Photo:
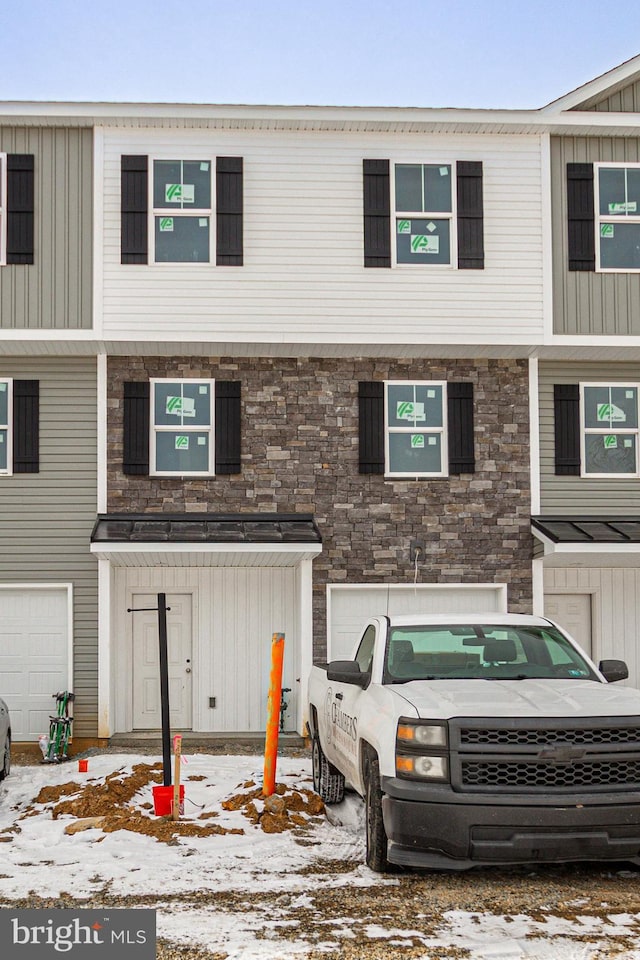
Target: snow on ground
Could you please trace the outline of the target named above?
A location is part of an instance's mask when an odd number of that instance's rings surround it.
[[[158,936],[174,943],[199,944],[232,960],[305,958],[312,946],[334,955],[354,940],[356,927],[372,947],[386,943],[390,959],[424,946],[424,958],[440,958],[454,947],[479,960],[589,960],[610,955],[606,943],[623,937],[627,952],[618,945],[615,956],[640,959],[639,914],[616,913],[603,919],[592,916],[498,916],[495,912],[450,910],[438,915],[415,912],[415,925],[402,925],[386,914],[369,923],[357,910],[358,896],[394,890],[399,880],[375,875],[364,864],[362,801],[352,795],[327,815],[303,813],[283,832],[267,834],[256,820],[263,808],[263,801],[253,797],[253,823],[244,804],[237,809],[222,808],[229,798],[255,793],[262,783],[262,757],[190,755],[181,769],[186,795],[183,827],[197,829],[214,826],[222,832],[203,836],[180,835],[167,842],[137,831],[90,829],[70,835],[64,829],[76,821],[68,814],[52,817],[56,803],[67,801],[88,786],[96,797],[110,774],[125,780],[139,764],[159,764],[160,757],[105,754],[90,757],[88,773],[79,773],[76,763],[14,767],[9,779],[0,785],[0,903],[5,906],[23,898],[58,898],[65,895],[94,903],[102,897],[121,906],[157,906]],[[300,918],[317,907],[317,901],[341,888],[354,906],[347,912],[314,922],[324,924],[320,940],[307,937]],[[277,778],[287,797],[311,790],[310,761],[305,758],[279,758]],[[151,783],[145,783],[129,802],[136,812],[161,825],[153,815]],[[71,781],[78,785],[44,803],[34,803],[42,788],[60,787]]]

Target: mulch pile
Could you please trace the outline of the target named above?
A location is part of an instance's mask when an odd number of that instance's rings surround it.
[[[136,795],[153,785],[162,783],[162,764],[134,764],[131,774],[126,774],[123,768],[108,775],[103,779],[92,778],[83,785],[70,781],[60,785],[43,787],[22,817],[31,817],[41,812],[35,805],[49,807],[53,818],[72,817],[75,822],[67,826],[65,833],[76,833],[83,829],[99,828],[104,834],[124,830],[151,836],[162,842],[177,842],[177,838],[235,834],[244,835],[244,829],[225,827],[210,823],[199,823],[192,819],[185,818],[175,821],[168,817],[154,817],[152,803],[135,800]],[[224,811],[240,811],[253,825],[258,826],[266,833],[281,833],[287,830],[306,830],[314,818],[324,814],[324,804],[316,794],[304,788],[294,790],[281,783],[277,783],[275,795],[263,798],[262,789],[251,780],[235,788],[242,791],[221,802]],[[217,811],[206,811],[197,818],[206,822],[220,815]],[[200,780],[204,778],[196,776],[187,779]]]

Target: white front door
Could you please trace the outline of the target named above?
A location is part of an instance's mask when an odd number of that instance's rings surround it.
[[[591,594],[545,594],[544,601],[545,615],[556,622],[562,627],[573,637],[588,656],[592,657]]]
[[[157,608],[157,593],[137,593],[132,595],[133,641],[133,729],[155,730],[161,727],[158,614],[156,609],[148,610],[144,608]],[[192,594],[167,594],[167,631],[170,719],[172,729],[188,730],[192,728]]]

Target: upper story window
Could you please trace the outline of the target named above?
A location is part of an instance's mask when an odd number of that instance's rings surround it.
[[[596,165],[596,235],[597,269],[604,271],[627,271],[640,270],[640,164],[629,165],[612,164],[608,165]]]
[[[581,440],[582,444],[581,459],[583,476],[599,476],[608,477],[614,475],[639,476],[638,451],[638,431],[639,427],[638,406],[639,384],[583,384],[581,386]]]
[[[4,378],[0,380],[0,475],[11,475],[13,463],[12,448],[13,441],[12,430],[12,423],[13,383],[11,379]]]
[[[239,157],[224,157],[192,159],[177,159],[151,158],[146,155],[122,155],[121,160],[121,264],[178,263],[215,264],[219,266],[243,266],[243,159]]]
[[[447,383],[429,381],[425,382],[390,381],[385,383],[385,474],[394,477],[435,477],[446,476],[448,472],[447,451]]]
[[[455,172],[455,163],[437,164],[396,164],[394,170],[396,257],[396,264],[449,265],[455,263],[455,248],[456,244],[453,176]]]
[[[210,259],[210,232],[212,207],[211,162],[207,160],[194,161],[178,160],[154,160],[152,181],[153,224],[153,246],[155,262],[175,262],[208,263]]]
[[[215,474],[214,457],[214,380],[187,380],[181,381],[151,380],[150,474],[154,475],[206,476]]]

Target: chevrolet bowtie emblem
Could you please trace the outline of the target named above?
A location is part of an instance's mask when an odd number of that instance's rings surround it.
[[[573,746],[560,744],[544,748],[538,754],[538,759],[543,760],[548,760],[559,763],[564,763],[581,759],[586,755],[586,750],[582,748]]]

